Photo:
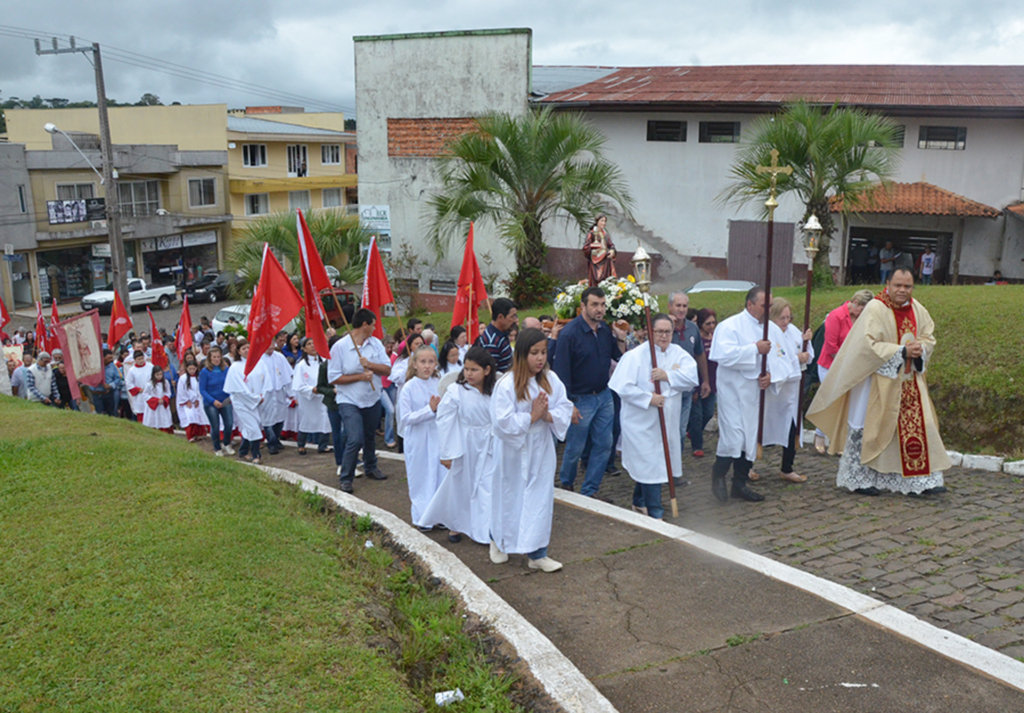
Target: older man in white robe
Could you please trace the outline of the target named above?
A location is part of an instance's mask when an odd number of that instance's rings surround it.
[[[755,286],[747,292],[745,310],[721,322],[714,333],[709,359],[718,363],[717,378],[719,437],[716,453],[717,458],[712,470],[712,490],[718,500],[725,502],[729,496],[726,486],[726,475],[733,468],[732,497],[753,502],[764,501],[764,496],[748,488],[749,474],[756,455],[760,392],[773,384],[781,384],[789,378],[792,367],[789,357],[777,345],[784,344],[784,336],[777,326],[769,322],[769,340],[763,340],[767,298],[763,287]],[[762,356],[768,354],[768,373],[760,377]]]
[[[679,433],[683,395],[688,397],[698,382],[697,362],[681,347],[672,343],[674,324],[668,314],[657,314],[652,321],[653,340],[657,355],[657,368],[652,368],[650,344],[642,344],[627,352],[620,360],[608,385],[621,398],[622,450],[622,463],[635,482],[633,509],[660,520],[664,512],[661,502],[661,486],[669,481],[658,411],[664,412],[667,432],[672,475],[678,478],[682,473],[681,440],[674,435]],[[654,382],[661,384],[661,394],[654,393]]]

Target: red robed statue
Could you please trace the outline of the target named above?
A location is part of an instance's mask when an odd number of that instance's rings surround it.
[[[588,270],[589,286],[596,286],[602,281],[610,277],[617,277],[614,262],[616,251],[614,245],[605,229],[607,218],[603,215],[599,215],[588,233],[582,250],[588,261]]]

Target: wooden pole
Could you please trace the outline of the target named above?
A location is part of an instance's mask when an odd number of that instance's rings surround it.
[[[806,380],[806,369],[801,370],[800,390],[798,396],[798,402],[797,423],[798,433],[794,445],[797,450],[802,446],[803,422],[803,411]],[[806,334],[809,328],[813,277],[813,256],[808,259],[807,283],[806,286],[804,320],[804,325],[802,334]],[[808,340],[802,340],[802,352],[807,352]]]
[[[672,516],[678,518],[678,506],[672,469],[670,452],[668,440],[665,415],[663,407],[659,407],[658,411],[662,441],[667,472]],[[650,311],[645,299],[645,316],[647,328],[648,342],[650,347],[652,370],[657,367],[656,347],[654,343]],[[660,381],[653,381],[655,394],[661,394]]]

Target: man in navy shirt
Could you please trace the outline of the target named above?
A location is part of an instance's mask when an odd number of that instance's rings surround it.
[[[498,298],[492,304],[492,320],[477,339],[475,345],[480,346],[487,350],[495,359],[498,373],[505,373],[511,368],[512,350],[508,335],[510,328],[518,323],[517,305],[511,300],[506,298]]]
[[[580,493],[592,497],[598,492],[613,444],[612,439],[614,408],[612,396],[608,386],[612,361],[617,361],[625,346],[625,337],[616,333],[603,321],[607,309],[605,293],[598,287],[590,287],[581,294],[581,314],[566,325],[558,335],[554,370],[564,385],[569,399],[574,403],[572,422],[568,430],[559,478],[562,489],[573,490],[580,457],[589,437],[593,445]]]
[[[669,313],[673,320],[675,327],[672,343],[681,347],[696,360],[700,377],[699,398],[703,398],[710,394],[710,385],[708,377],[707,360],[699,330],[695,323],[686,318],[689,307],[689,296],[682,291],[669,294]],[[694,396],[694,390],[682,394],[682,407],[680,424],[681,452],[685,452],[685,442],[687,430],[690,426],[690,419]],[[694,455],[701,458],[704,454],[702,450],[695,448]],[[677,474],[677,479],[681,478],[681,474]]]

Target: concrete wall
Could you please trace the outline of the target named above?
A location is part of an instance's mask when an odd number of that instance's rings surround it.
[[[35,248],[35,228],[34,221],[39,214],[34,199],[34,190],[27,167],[25,145],[0,143],[0,216],[4,216],[0,223],[0,248],[7,244],[13,245],[16,250]],[[24,187],[25,211],[22,210],[19,186]],[[44,203],[41,215],[45,218],[46,214]]]
[[[491,112],[526,113],[531,65],[531,34],[529,29],[487,32],[463,32],[355,38],[355,69],[358,136],[359,198],[362,205],[391,205],[392,249],[406,242],[422,257],[429,257],[423,238],[428,221],[424,213],[428,197],[438,188],[433,157],[388,156],[388,119],[454,119],[474,117]],[[515,268],[511,257],[500,245],[492,226],[480,225],[474,233],[478,256],[489,252],[503,273]],[[439,265],[424,270],[420,288],[425,288],[428,275],[457,275],[462,257],[462,242],[456,242]]]

